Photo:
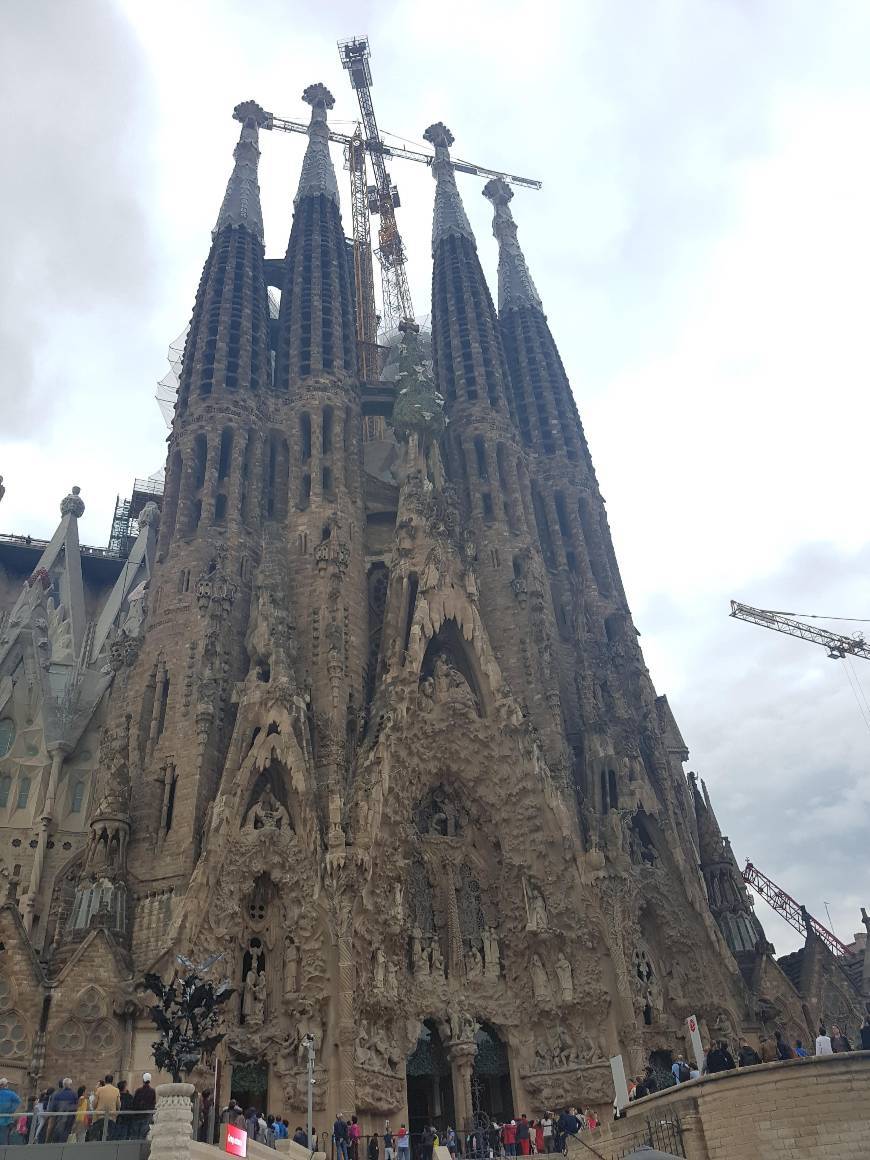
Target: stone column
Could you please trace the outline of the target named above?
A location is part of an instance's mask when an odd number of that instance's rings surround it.
[[[155,1118],[149,1133],[150,1147],[150,1160],[186,1160],[190,1153],[192,1118],[192,1106],[191,1099],[195,1090],[194,1085],[189,1083],[167,1083],[156,1086],[157,1101]]]
[[[21,899],[19,908],[23,923],[29,935],[32,928],[35,907],[41,884],[49,836],[54,817],[54,807],[61,770],[69,748],[63,745],[55,745],[50,751],[52,761],[44,800],[39,806],[41,814],[28,891]]]
[[[464,1131],[472,1125],[473,1109],[471,1087],[471,1079],[474,1061],[478,1048],[474,1041],[455,1043],[447,1049],[447,1054],[451,1065],[457,1130]]]

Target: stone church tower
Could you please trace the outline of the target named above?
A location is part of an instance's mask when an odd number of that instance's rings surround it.
[[[354,284],[327,135],[331,94],[319,83],[303,93],[312,115],[284,259],[265,259],[257,171],[263,111],[251,101],[236,107],[242,133],[193,308],[169,446],[163,502],[142,514],[139,539],[113,585],[86,570],[75,527],[84,505],[76,490],[63,501],[59,531],[35,562],[2,571],[9,609],[0,625],[0,747],[3,854],[9,899],[1,909],[0,1062],[26,1088],[45,1072],[89,1078],[89,1066],[126,1074],[148,1066],[152,1033],[133,985],[146,969],[171,973],[178,952],[199,959],[216,952],[237,986],[218,1060],[221,1092],[298,1119],[306,1104],[305,1035],[317,1046],[316,1122],[356,1110],[365,1124],[453,1122],[611,1099],[609,1056],[621,1051],[632,1070],[684,1050],[684,1019],[696,1013],[711,1035],[756,1034],[767,1021],[806,1038],[809,1020],[861,1004],[845,979],[828,969],[824,993],[802,994],[775,964],[707,799],[682,771],[688,753],[666,699],[656,694],[642,658],[577,406],[517,237],[507,184],[488,183],[500,258],[495,309],[449,157],[453,136],[442,123],[425,131],[435,150],[431,353],[415,322],[403,323],[391,379],[360,381],[354,326]]]

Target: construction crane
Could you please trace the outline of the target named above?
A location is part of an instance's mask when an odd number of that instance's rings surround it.
[[[379,215],[377,256],[381,265],[384,325],[389,332],[403,320],[413,321],[413,308],[405,263],[406,251],[398,229],[395,210],[400,204],[398,190],[387,171],[371,95],[372,77],[369,64],[370,50],[368,38],[364,36],[338,42],[339,55],[343,66],[349,73],[351,84],[357,94],[365,135],[365,145],[370,155],[376,183],[367,188],[369,212]]]
[[[830,659],[845,659],[848,655],[870,660],[870,646],[860,633],[850,636],[841,635],[803,622],[783,613],[756,608],[731,600],[731,616],[766,628],[818,644],[826,648]]]
[[[808,928],[827,946],[834,956],[842,958],[849,954],[849,950],[834,934],[808,913],[805,907],[796,902],[792,897],[751,863],[748,859],[743,872],[743,880],[787,922],[806,939]]]
[[[351,183],[351,192],[356,322],[356,330],[360,376],[363,382],[377,382],[380,372],[377,327],[378,322],[375,303],[366,170],[366,153],[359,124],[345,152]]]
[[[374,299],[369,214],[379,215],[377,255],[382,271],[383,327],[389,334],[405,318],[413,319],[413,309],[406,269],[406,251],[396,223],[395,210],[400,204],[398,192],[386,169],[385,158],[409,160],[431,166],[434,159],[433,153],[401,145],[388,145],[382,140],[375,117],[371,95],[370,47],[367,37],[356,37],[338,44],[340,56],[358,96],[363,123],[351,135],[329,129],[329,139],[344,146],[351,183],[356,301],[356,327],[360,353],[360,374],[367,382],[378,378],[377,321]],[[533,190],[542,189],[541,181],[492,169],[453,158],[454,171],[486,178],[500,178],[510,184]],[[307,134],[309,125],[267,113],[264,129]],[[376,184],[367,184],[365,156],[370,157]]]

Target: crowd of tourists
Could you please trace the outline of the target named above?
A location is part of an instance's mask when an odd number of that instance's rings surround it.
[[[151,1074],[144,1072],[141,1085],[132,1093],[125,1081],[121,1080],[116,1084],[112,1075],[107,1075],[93,1087],[75,1084],[72,1078],[66,1077],[24,1103],[7,1078],[0,1078],[0,1144],[54,1143],[58,1144],[96,1140],[142,1139],[147,1135],[156,1103],[156,1094],[151,1084]]]
[[[740,1039],[735,1056],[726,1040],[716,1040],[704,1050],[704,1068],[689,1064],[682,1055],[677,1057],[671,1067],[671,1077],[663,1077],[649,1066],[643,1074],[628,1081],[629,1100],[639,1099],[665,1087],[689,1081],[707,1075],[774,1062],[836,1054],[857,1050],[870,1051],[870,1015],[868,1015],[859,1031],[858,1041],[854,1047],[839,1026],[833,1025],[829,1034],[825,1026],[820,1024],[813,1051],[808,1050],[800,1038],[791,1043],[782,1031],[776,1030],[772,1036],[762,1035],[759,1042],[761,1049],[757,1051],[744,1039]]]
[[[348,1121],[340,1112],[333,1125],[332,1138],[335,1160],[412,1160],[432,1160],[435,1148],[440,1145],[446,1147],[452,1157],[466,1157],[472,1160],[492,1160],[496,1158],[563,1153],[566,1137],[597,1127],[599,1120],[591,1109],[581,1111],[573,1107],[557,1115],[548,1111],[538,1119],[530,1118],[525,1114],[500,1123],[496,1120],[485,1126],[480,1126],[464,1132],[449,1126],[441,1132],[430,1121],[419,1134],[411,1134],[404,1123],[395,1131],[387,1121],[382,1136],[376,1132],[363,1137],[356,1115]]]

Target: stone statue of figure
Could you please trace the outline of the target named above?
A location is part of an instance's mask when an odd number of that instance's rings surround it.
[[[247,972],[243,983],[241,1012],[246,1020],[251,1020],[254,1008],[254,999],[257,977],[257,973],[253,966]]]
[[[572,969],[570,964],[563,952],[560,952],[555,965],[555,971],[559,986],[561,997],[564,1002],[572,1002],[574,997]]]
[[[480,978],[483,973],[483,960],[480,952],[476,947],[472,946],[465,954],[465,962],[467,978],[472,979]]]
[[[285,950],[284,957],[284,990],[285,996],[295,995],[299,988],[299,955],[298,948],[290,935],[285,937],[284,946]]]
[[[485,968],[485,974],[487,978],[498,978],[500,974],[500,956],[498,940],[493,927],[486,927],[483,933],[483,949]]]
[[[432,972],[437,975],[444,975],[444,960],[439,939],[436,935],[432,940],[431,951],[431,960]]]
[[[398,997],[398,969],[395,963],[388,963],[386,970],[386,982],[385,987],[386,997],[391,1000],[396,1000]]]
[[[545,969],[539,956],[536,954],[532,956],[530,967],[530,972],[532,980],[534,999],[540,1002],[548,1002],[551,998],[549,979]]]
[[[276,798],[269,787],[267,786],[260,800],[253,808],[253,829],[272,828],[280,829],[290,821],[286,810]]]
[[[386,958],[383,949],[379,947],[376,953],[373,982],[374,990],[378,993],[383,993],[385,985]]]
[[[546,907],[540,891],[528,879],[524,879],[524,889],[527,908],[527,930],[546,930],[548,925]]]
[[[412,936],[412,958],[414,973],[421,976],[426,976],[430,975],[431,965],[429,953],[429,948],[422,943],[422,932],[419,927],[415,927]]]
[[[262,1024],[265,1017],[265,1012],[267,988],[266,972],[261,968],[256,974],[251,984],[252,991],[251,1010],[249,1019],[252,1024]],[[255,974],[252,970],[249,975]]]

